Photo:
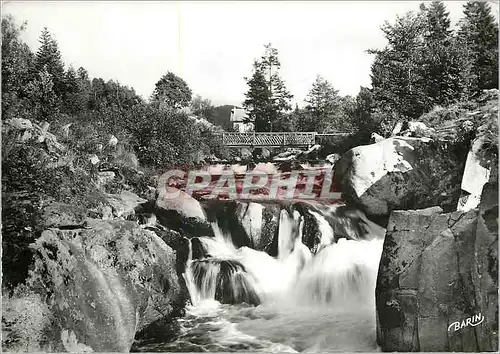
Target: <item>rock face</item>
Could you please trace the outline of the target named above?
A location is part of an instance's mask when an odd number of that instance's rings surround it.
[[[438,207],[420,210],[393,211],[390,218],[379,268],[376,292],[377,320],[377,341],[384,351],[497,351],[498,309],[497,293],[498,289],[498,219],[498,185],[487,184],[483,191],[483,201],[479,210],[461,211],[446,214]],[[467,319],[480,314],[485,320],[477,326],[467,325]],[[454,323],[466,324],[456,331]]]
[[[460,188],[466,151],[458,151],[450,148],[444,143],[433,141],[427,138],[398,137],[388,139],[369,145],[359,146],[348,151],[336,164],[334,170],[334,180],[340,187],[343,199],[349,204],[360,209],[369,215],[377,217],[388,217],[392,210],[420,209],[437,205],[448,211],[455,210],[460,194]]]
[[[152,232],[144,230],[134,223],[127,221],[107,221],[87,219],[84,228],[66,230],[52,229],[43,232],[40,238],[31,246],[35,254],[35,263],[27,283],[30,289],[39,294],[46,300],[53,320],[50,326],[45,326],[44,330],[49,336],[53,351],[66,351],[70,350],[108,352],[126,352],[130,349],[136,332],[161,317],[173,314],[175,309],[183,300],[178,297],[179,285],[175,267],[175,255],[171,248]]]
[[[415,159],[415,147],[404,140],[391,138],[383,140],[371,145],[359,146],[348,151],[336,164],[334,175],[335,182],[340,184],[343,197],[361,207],[368,213],[374,215],[387,215],[391,210],[400,208],[409,194],[408,183]]]

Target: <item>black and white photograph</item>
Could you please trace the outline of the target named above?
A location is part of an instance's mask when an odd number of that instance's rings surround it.
[[[61,353],[116,352],[214,352],[329,353],[414,352],[498,352],[499,317],[498,308],[498,161],[499,1],[417,1],[137,1],[1,0],[1,185],[2,291],[1,352]]]

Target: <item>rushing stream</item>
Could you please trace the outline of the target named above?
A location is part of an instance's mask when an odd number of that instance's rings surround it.
[[[361,240],[348,240],[342,237],[336,243],[332,229],[319,212],[309,212],[317,219],[321,234],[321,239],[314,255],[302,242],[303,219],[298,212],[282,210],[280,214],[277,257],[271,257],[267,253],[246,247],[236,248],[231,241],[230,230],[221,230],[215,221],[212,225],[215,237],[201,237],[191,240],[190,252],[184,276],[193,303],[188,307],[186,317],[177,320],[178,335],[173,341],[138,344],[138,351],[180,351],[264,351],[273,352],[378,351],[375,339],[375,298],[374,293],[378,266],[383,244],[383,237]]]

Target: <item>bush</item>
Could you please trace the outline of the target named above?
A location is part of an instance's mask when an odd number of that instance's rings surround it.
[[[14,143],[9,139],[1,142],[9,146],[8,153],[3,153],[2,169],[9,172],[2,174],[2,211],[3,231],[2,235],[4,282],[9,287],[17,285],[26,278],[29,264],[31,263],[31,253],[27,246],[37,238],[43,229],[42,208],[52,202],[58,202],[81,206],[88,209],[95,208],[106,203],[106,198],[94,185],[91,174],[80,168],[73,169],[69,166],[47,167],[56,158],[43,150],[43,145],[35,142],[23,143]]]

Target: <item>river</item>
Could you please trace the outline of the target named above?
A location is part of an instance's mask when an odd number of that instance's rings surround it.
[[[231,230],[221,230],[217,223],[212,224],[215,237],[201,237],[197,238],[203,249],[203,255],[195,260],[191,249],[184,276],[190,293],[191,303],[187,308],[186,316],[175,321],[175,336],[170,333],[162,340],[136,341],[134,351],[161,352],[217,352],[240,351],[285,352],[369,352],[378,351],[375,332],[375,288],[377,272],[384,238],[379,236],[367,239],[349,240],[341,238],[335,243],[331,226],[326,222],[319,223],[321,234],[320,243],[314,254],[301,242],[302,224],[303,220],[297,212],[292,213],[282,210],[280,214],[277,257],[271,257],[267,253],[246,247],[236,248],[231,241]],[[320,222],[322,215],[316,215]]]

